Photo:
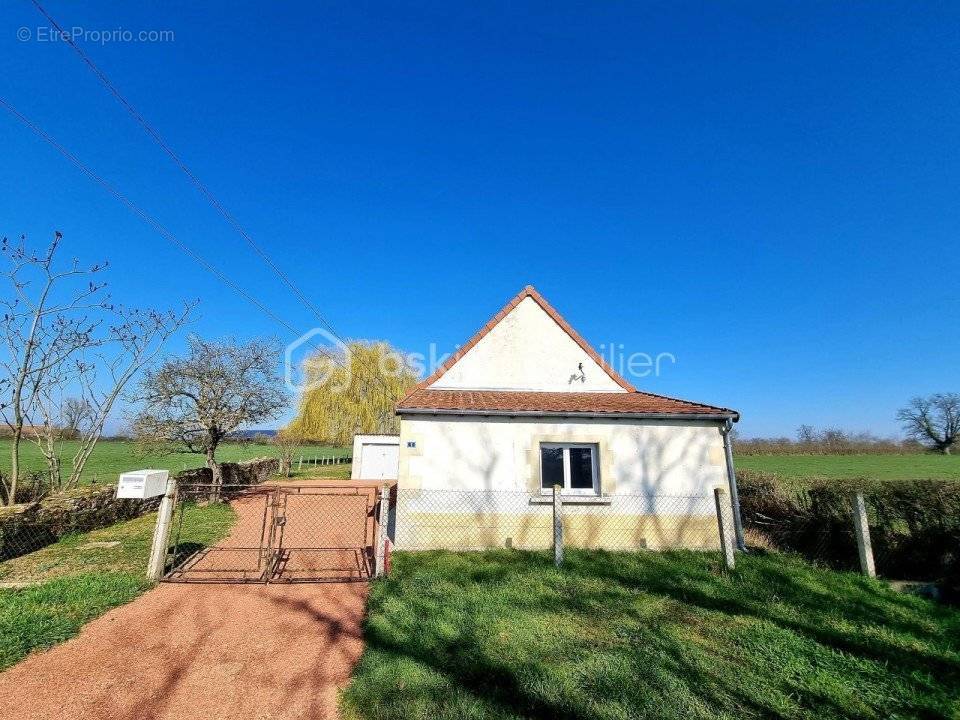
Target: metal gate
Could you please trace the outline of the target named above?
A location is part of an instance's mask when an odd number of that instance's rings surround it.
[[[177,487],[177,507],[164,580],[169,582],[232,583],[282,583],[363,581],[374,574],[377,491],[376,487],[334,485],[215,486],[208,484]]]

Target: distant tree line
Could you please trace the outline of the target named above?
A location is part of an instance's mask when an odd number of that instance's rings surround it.
[[[741,438],[734,432],[734,450],[741,455],[795,454],[843,455],[858,454],[906,454],[932,451],[942,454],[950,454],[960,441],[960,393],[938,393],[925,397],[915,397],[896,414],[897,420],[901,422],[906,439],[881,438],[868,432],[853,433],[837,428],[818,429],[806,424],[798,426],[795,438],[784,437],[768,438]]]
[[[750,438],[734,437],[734,451],[741,455],[843,455],[866,454],[912,454],[926,452],[927,448],[915,440],[911,439],[882,438],[868,432],[859,432],[855,433],[835,428],[818,429],[810,425],[802,425],[797,428],[796,437]]]

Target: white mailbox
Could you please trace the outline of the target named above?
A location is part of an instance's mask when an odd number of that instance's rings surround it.
[[[119,478],[116,498],[127,498],[144,499],[159,496],[165,494],[169,471],[148,469],[122,473]]]

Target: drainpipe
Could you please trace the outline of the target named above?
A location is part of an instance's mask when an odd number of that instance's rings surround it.
[[[740,551],[746,551],[736,478],[733,459],[732,446],[730,435],[733,424],[731,420],[727,418],[719,428],[724,441],[724,448],[731,501],[733,507],[734,527],[737,546]]]

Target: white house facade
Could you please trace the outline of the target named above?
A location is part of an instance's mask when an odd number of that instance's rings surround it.
[[[401,548],[548,547],[552,539],[551,500],[554,486],[559,486],[565,501],[564,521],[567,544],[612,548],[717,547],[718,537],[712,489],[729,485],[725,430],[739,417],[736,411],[637,391],[608,365],[532,287],[526,287],[431,377],[423,381],[398,404],[400,427],[396,547]]]

